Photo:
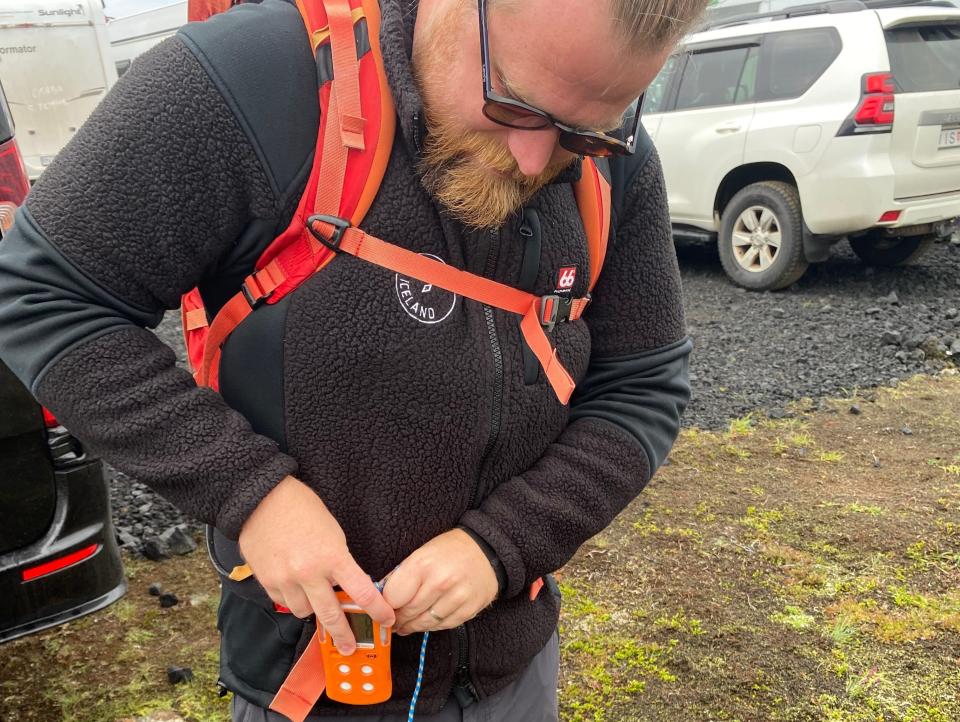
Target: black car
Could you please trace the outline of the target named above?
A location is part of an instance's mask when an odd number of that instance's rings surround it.
[[[49,627],[100,609],[122,597],[127,588],[111,518],[108,488],[101,462],[87,455],[79,442],[41,407],[7,367],[0,362],[0,643]],[[13,137],[13,121],[0,86],[0,242],[13,223],[13,214],[30,189],[23,164]]]

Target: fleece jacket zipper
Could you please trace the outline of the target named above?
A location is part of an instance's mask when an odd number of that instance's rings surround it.
[[[490,430],[481,458],[478,480],[469,500],[468,508],[472,508],[480,496],[481,488],[490,456],[496,446],[502,426],[502,412],[504,389],[504,370],[503,351],[497,333],[493,308],[485,304],[482,308],[487,329],[494,365],[493,387]],[[454,681],[453,694],[462,708],[468,706],[480,698],[470,676],[469,663],[469,645],[465,624],[456,628],[458,656],[457,670]],[[487,278],[494,278],[500,243],[500,233],[495,230],[490,233],[489,243],[483,276]]]
[[[478,476],[478,484],[467,508],[473,508],[475,502],[483,498],[483,484],[489,464],[491,455],[498,441],[502,425],[504,385],[504,362],[503,351],[497,333],[494,310],[491,306],[482,305],[494,364],[494,371],[490,429],[485,447],[480,458],[480,472]],[[495,230],[491,232],[486,262],[483,274],[487,279],[494,277],[500,242],[500,232]]]

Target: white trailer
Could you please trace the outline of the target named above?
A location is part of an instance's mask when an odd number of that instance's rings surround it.
[[[129,15],[108,19],[107,30],[110,39],[112,55],[118,75],[122,75],[128,69],[135,58],[139,55],[173,34],[187,22],[187,0],[161,0],[161,5]]]
[[[117,75],[111,55],[101,0],[1,0],[0,5],[0,75],[17,129],[17,138],[30,179],[36,179],[57,153],[69,140],[116,81]]]

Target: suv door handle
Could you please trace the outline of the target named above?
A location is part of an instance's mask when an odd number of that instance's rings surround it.
[[[738,132],[742,129],[742,125],[738,122],[737,121],[726,123],[715,128],[715,132],[719,134],[728,134]]]

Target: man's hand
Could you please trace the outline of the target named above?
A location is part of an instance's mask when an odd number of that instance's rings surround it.
[[[383,625],[394,625],[395,615],[370,578],[356,563],[349,552],[341,527],[315,492],[294,477],[288,475],[264,498],[244,524],[239,537],[240,551],[257,579],[274,601],[288,608],[298,617],[305,618],[313,614],[342,654],[351,655],[357,646],[354,636],[332,588],[337,584],[375,620]]]
[[[496,598],[498,587],[496,575],[488,559],[473,539],[464,530],[454,529],[433,539],[415,551],[389,575],[384,591],[384,600],[397,611],[396,632],[401,635],[424,631],[454,628],[473,618]]]

